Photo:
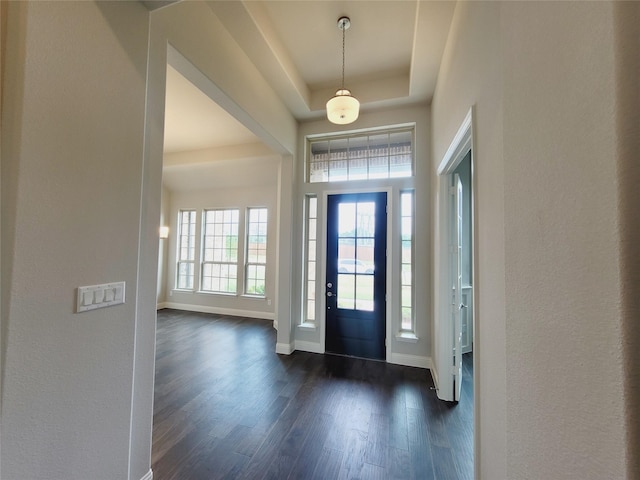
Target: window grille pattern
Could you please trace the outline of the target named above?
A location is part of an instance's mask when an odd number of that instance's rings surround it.
[[[414,191],[406,191],[401,193],[401,203],[400,207],[401,215],[401,317],[401,331],[413,331],[414,327],[413,316],[413,269],[412,267],[414,228],[413,214],[414,210]]]
[[[267,208],[248,208],[248,214],[246,248],[245,283],[245,294],[265,296],[267,251],[267,221],[268,213]]]
[[[306,277],[306,321],[310,322],[314,322],[316,318],[316,291],[317,239],[317,196],[307,196],[306,199]]]
[[[311,183],[365,180],[409,177],[413,175],[413,129],[403,129],[357,135],[317,139],[310,140],[309,145],[308,170],[307,180]]]
[[[203,247],[202,278],[201,291],[224,293],[237,293],[238,234],[239,216],[239,209],[227,209],[223,210],[205,210],[203,226]]]
[[[182,210],[179,212],[178,225],[178,233],[177,272],[176,285],[178,289],[194,289],[194,283],[195,251],[196,227],[196,210]]]

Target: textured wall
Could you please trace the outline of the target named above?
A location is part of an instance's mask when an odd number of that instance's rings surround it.
[[[106,4],[59,2],[17,2],[9,4],[8,57],[4,89],[3,134],[3,253],[3,314],[4,344],[2,416],[2,479],[128,478],[140,195],[143,150],[148,12],[141,4]],[[127,304],[78,314],[74,314],[76,286],[126,280]]]
[[[619,230],[616,152],[617,153],[613,3],[511,3],[503,5],[505,245],[507,374],[507,478],[601,479],[625,477],[625,429],[623,386]]]
[[[616,78],[616,102],[617,112],[616,131],[618,142],[618,168],[617,172],[619,193],[619,222],[621,242],[620,266],[621,270],[624,361],[626,382],[624,391],[627,432],[627,456],[628,460],[627,477],[631,479],[640,478],[640,367],[640,295],[640,216],[637,211],[640,204],[640,163],[637,158],[640,147],[640,94],[638,79],[640,75],[640,2],[617,2],[614,7]]]

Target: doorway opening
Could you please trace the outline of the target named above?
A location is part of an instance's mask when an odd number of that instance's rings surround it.
[[[477,369],[473,368],[478,351],[477,338],[478,319],[476,315],[478,276],[476,257],[475,234],[477,227],[475,220],[475,163],[473,151],[473,109],[468,113],[438,168],[440,188],[439,192],[440,204],[438,228],[439,232],[439,288],[437,292],[438,312],[436,328],[437,392],[440,399],[446,401],[472,403],[474,440],[477,427],[477,411],[474,400],[478,387]]]

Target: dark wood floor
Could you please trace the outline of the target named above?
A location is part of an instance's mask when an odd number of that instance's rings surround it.
[[[154,480],[241,479],[381,479],[473,479],[471,362],[467,361],[462,399],[457,405],[440,402],[429,386],[433,385],[429,371],[366,360],[298,352],[288,356],[274,354],[275,332],[270,321],[168,310],[161,310],[158,315],[152,466]]]

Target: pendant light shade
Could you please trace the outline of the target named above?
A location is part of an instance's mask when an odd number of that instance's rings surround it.
[[[342,32],[342,87],[337,91],[335,96],[326,103],[327,117],[330,122],[341,125],[352,123],[358,118],[360,102],[356,98],[352,96],[350,90],[344,88],[345,52],[345,32],[350,26],[350,19],[347,17],[342,17],[338,19],[338,27]]]
[[[329,121],[335,124],[348,124],[353,122],[359,117],[359,109],[360,103],[356,98],[352,96],[349,90],[345,89],[342,89],[337,91],[335,96],[326,103],[327,117]]]

